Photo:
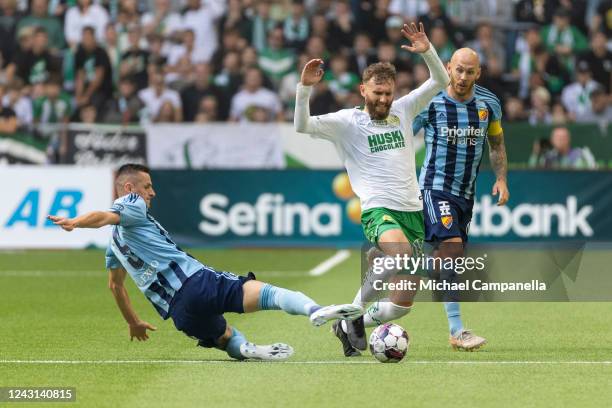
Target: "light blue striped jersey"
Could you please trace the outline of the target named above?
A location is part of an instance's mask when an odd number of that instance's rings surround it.
[[[166,320],[169,316],[170,304],[174,296],[189,277],[205,266],[179,248],[172,240],[165,229],[148,213],[145,201],[138,194],[132,193],[116,199],[109,211],[116,213],[120,216],[120,224],[112,227],[112,236],[106,252],[106,269],[123,266],[141,291],[151,302],[161,316]]]
[[[450,97],[445,89],[434,97],[427,108],[416,117],[413,123],[413,131],[415,135],[423,127],[425,131],[426,154],[419,178],[420,189],[427,189],[444,191],[468,199],[473,199],[475,191],[475,182],[482,158],[490,123],[501,119],[502,114],[499,99],[492,93],[485,88],[475,85],[473,97],[465,102],[459,102]]]

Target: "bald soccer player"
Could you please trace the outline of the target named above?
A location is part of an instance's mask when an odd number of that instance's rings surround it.
[[[455,51],[447,67],[451,82],[446,89],[437,94],[428,105],[413,121],[413,131],[415,135],[422,127],[425,132],[426,156],[420,173],[419,182],[424,202],[425,228],[425,240],[434,246],[434,256],[457,258],[463,256],[473,209],[476,180],[487,140],[491,166],[497,178],[492,188],[492,195],[498,195],[498,206],[504,206],[509,198],[507,183],[507,159],[501,122],[502,111],[499,99],[490,91],[476,84],[481,72],[479,58],[476,52],[468,47]],[[445,304],[449,325],[451,346],[456,349],[472,351],[484,345],[486,340],[463,327],[460,315],[460,308],[455,295],[448,294]],[[456,275],[454,270],[442,270],[439,277],[452,281]]]

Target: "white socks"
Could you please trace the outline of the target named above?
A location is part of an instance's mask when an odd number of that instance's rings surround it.
[[[398,319],[410,313],[412,306],[406,307],[394,304],[387,298],[385,298],[375,302],[369,307],[364,315],[364,323],[365,327],[372,327],[380,325],[380,324]]]

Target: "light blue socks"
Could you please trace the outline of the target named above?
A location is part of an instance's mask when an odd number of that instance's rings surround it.
[[[308,316],[322,307],[301,292],[293,291],[273,286],[274,285],[266,284],[261,289],[258,305],[259,310],[282,310],[293,315],[301,315]]]

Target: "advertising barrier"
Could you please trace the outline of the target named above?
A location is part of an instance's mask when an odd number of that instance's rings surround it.
[[[52,224],[46,217],[49,214],[73,217],[89,211],[109,208],[112,201],[112,172],[110,168],[98,167],[55,166],[51,167],[41,166],[11,166],[3,168],[0,172],[0,188],[2,192],[0,203],[0,248],[82,248],[91,245],[106,246],[109,238],[109,227],[98,229],[79,229],[69,233]]]
[[[129,127],[94,125],[90,126],[86,125],[71,124],[64,136],[64,145],[60,152],[60,163],[92,166],[105,165],[117,166],[127,163],[136,163],[145,164],[147,152],[147,137],[143,129],[136,127]]]
[[[345,173],[336,171],[288,170],[280,171],[153,171],[153,179],[158,195],[151,211],[179,243],[192,246],[217,245],[292,246],[360,246],[363,242],[363,235],[359,221],[360,212],[359,201],[352,192]],[[479,175],[477,194],[469,236],[473,242],[507,242],[573,240],[582,241],[612,241],[612,218],[608,213],[612,205],[612,174],[605,172],[552,172],[514,171],[509,174],[510,201],[508,206],[496,207],[496,198],[490,194],[495,176],[487,170]]]

